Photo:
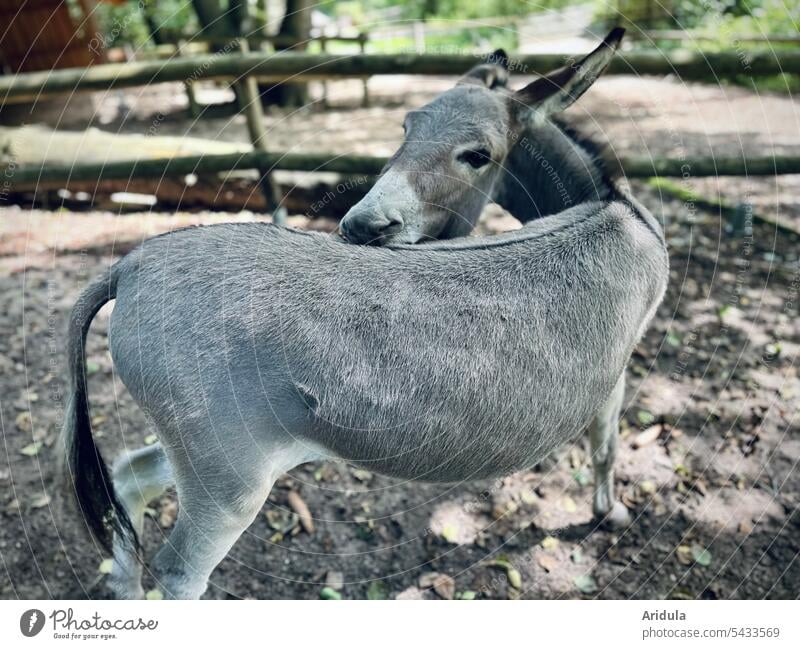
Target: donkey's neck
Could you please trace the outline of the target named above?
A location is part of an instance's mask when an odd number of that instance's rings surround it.
[[[505,168],[495,186],[493,199],[523,223],[560,212],[568,208],[585,202],[607,200],[613,193],[614,187],[601,156],[588,141],[584,141],[571,129],[563,124],[549,122],[544,125],[525,130],[514,145],[505,161]]]

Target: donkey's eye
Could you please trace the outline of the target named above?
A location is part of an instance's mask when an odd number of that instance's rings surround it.
[[[483,148],[475,150],[468,150],[461,152],[458,156],[458,160],[467,164],[476,169],[483,167],[491,161],[491,157],[490,152],[486,149]]]

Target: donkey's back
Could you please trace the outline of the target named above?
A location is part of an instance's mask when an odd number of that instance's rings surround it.
[[[262,224],[225,225],[185,230],[151,240],[120,263],[111,335],[112,354],[123,381],[151,416],[181,430],[180,446],[208,449],[208,439],[194,439],[190,431],[212,429],[232,444],[260,443],[272,449],[275,435],[304,440],[350,461],[390,475],[428,480],[463,480],[505,473],[530,465],[581,430],[611,392],[666,285],[666,255],[660,239],[626,202],[586,204],[504,236],[404,248],[372,248],[344,245],[323,236],[297,233]]]

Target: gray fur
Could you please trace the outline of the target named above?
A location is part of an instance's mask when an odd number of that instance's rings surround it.
[[[261,224],[226,225],[186,230],[148,241],[116,266],[117,300],[111,323],[110,343],[118,374],[153,420],[186,429],[196,425],[223,432],[226,447],[237,430],[244,428],[257,448],[262,431],[284,435],[287,442],[305,439],[348,461],[397,477],[452,481],[500,475],[530,465],[585,426],[613,389],[650,311],[663,292],[666,257],[659,242],[633,212],[621,204],[588,204],[536,223],[517,234],[416,248],[374,249],[348,246],[320,235],[300,234]],[[177,445],[187,454],[209,455],[208,439],[182,435]]]

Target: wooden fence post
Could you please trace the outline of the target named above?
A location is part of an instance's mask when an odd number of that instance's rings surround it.
[[[242,104],[240,108],[245,115],[249,134],[253,148],[257,151],[266,151],[266,135],[264,127],[261,99],[256,80],[246,72],[243,77],[236,82],[237,94]],[[266,202],[267,208],[272,214],[273,222],[280,225],[286,224],[286,210],[281,204],[281,197],[271,171],[268,165],[259,164],[257,168],[260,175],[259,185]],[[249,52],[249,45],[245,39],[240,39],[238,43],[240,50],[244,53]]]
[[[193,119],[197,119],[201,113],[201,108],[196,98],[194,83],[191,79],[187,78],[183,83],[186,94],[188,103],[188,110],[189,114]],[[185,41],[181,40],[176,44],[176,53],[178,57],[182,57]]]
[[[363,87],[362,106],[366,108],[370,106],[370,101],[368,83],[369,79],[366,76],[362,81]],[[366,44],[368,37],[366,33],[360,31],[359,36],[359,47],[362,55],[366,54]]]
[[[328,83],[326,80],[322,80],[322,104],[325,108],[329,108],[328,93]],[[320,44],[320,48],[323,53],[327,52],[327,38],[323,35],[319,37]]]

